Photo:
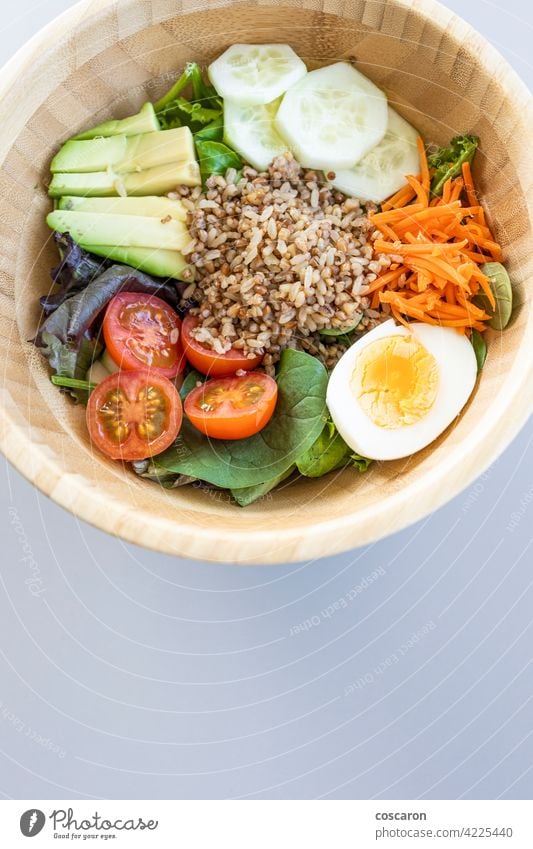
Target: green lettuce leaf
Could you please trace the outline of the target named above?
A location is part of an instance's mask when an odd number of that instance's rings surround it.
[[[436,170],[431,183],[431,192],[437,196],[442,195],[444,184],[448,179],[457,177],[461,174],[463,162],[472,162],[480,140],[474,135],[465,134],[461,136],[457,136],[452,139],[448,147],[442,147],[434,153],[428,156],[428,166]]]
[[[168,92],[153,105],[162,129],[169,129],[181,126],[189,126],[193,133],[205,125],[209,124],[222,115],[222,101],[213,86],[205,82],[200,67],[195,63],[187,63],[182,74]],[[190,86],[192,90],[192,97],[188,99],[184,97],[183,92]]]

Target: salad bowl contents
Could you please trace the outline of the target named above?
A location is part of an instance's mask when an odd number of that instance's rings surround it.
[[[400,2],[351,4],[338,16],[325,13],[317,0],[281,7],[190,4],[179,11],[165,0],[157,4],[103,1],[88,15],[79,9],[51,26],[2,81],[4,130],[0,159],[2,356],[5,376],[0,414],[0,441],[7,456],[46,493],[81,517],[137,543],[188,556],[250,562],[308,558],[368,542],[414,521],[468,484],[505,446],[527,414],[533,348],[527,295],[531,250],[525,93],[478,35],[424,0],[415,9]]]
[[[234,503],[245,507],[294,475],[318,477],[349,466],[364,473],[374,461],[402,459],[428,446],[454,421],[470,398],[486,356],[485,329],[490,325],[502,331],[512,315],[513,289],[473,182],[471,167],[479,141],[472,134],[453,138],[448,148],[435,149],[388,104],[385,94],[349,62],[338,62],[310,71],[288,44],[233,44],[203,71],[190,62],[167,94],[132,117],[102,124],[67,141],[52,159],[49,195],[59,201],[46,220],[58,243],[90,268],[55,310],[49,309],[35,341],[55,369],[54,383],[86,401],[89,436],[96,447],[113,459],[134,461],[133,470],[170,487],[191,483],[230,490]],[[80,301],[60,342],[71,356],[59,357],[53,334],[59,312]],[[64,290],[65,259],[52,276]]]

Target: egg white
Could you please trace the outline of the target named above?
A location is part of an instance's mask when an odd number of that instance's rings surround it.
[[[389,320],[375,328],[355,343],[347,350],[333,370],[329,381],[327,393],[327,405],[336,428],[349,446],[356,452],[366,457],[378,460],[391,460],[409,456],[430,444],[446,429],[463,408],[471,394],[477,378],[477,365],[474,350],[467,336],[457,333],[454,329],[421,323],[411,323],[408,328]],[[426,416],[417,422],[395,429],[380,427],[373,422],[360,406],[351,388],[351,380],[358,356],[366,346],[381,338],[397,335],[407,336],[412,332],[419,342],[436,360],[439,378],[436,400]]]

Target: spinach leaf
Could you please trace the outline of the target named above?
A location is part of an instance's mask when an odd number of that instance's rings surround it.
[[[223,140],[224,129],[222,112],[215,118],[215,119],[200,130],[196,132],[195,137],[196,142],[204,140],[222,142]]]
[[[243,166],[243,162],[240,156],[225,144],[221,142],[206,140],[196,138],[196,147],[203,183],[213,174],[224,175],[228,168],[235,168],[238,172]]]
[[[350,464],[355,468],[357,468],[360,473],[366,472],[373,461],[373,459],[364,457],[356,453],[350,454]]]
[[[489,326],[499,331],[506,327],[511,317],[513,302],[513,293],[511,281],[505,268],[500,262],[489,262],[480,266],[480,270],[488,277],[490,287],[495,298],[496,306],[494,311],[485,293],[481,291],[474,297],[474,303],[482,308],[487,314],[491,315]]]
[[[131,465],[134,472],[141,477],[154,482],[168,489],[175,488],[189,484],[195,481],[194,478],[167,472],[156,467],[151,459],[145,459],[143,460],[133,461]]]
[[[295,463],[297,458],[311,446],[322,430],[326,413],[325,399],[327,384],[327,373],[320,361],[304,352],[287,349],[282,352],[277,380],[278,384],[278,399],[274,415],[266,427],[256,435],[240,440],[211,440],[201,434],[185,419],[179,437],[173,446],[154,459],[155,464],[164,469],[193,477],[229,489],[238,489],[265,483],[284,473]]]
[[[444,184],[448,179],[457,177],[461,174],[463,162],[472,162],[480,140],[474,135],[465,134],[461,136],[457,136],[452,139],[448,147],[441,148],[434,153],[428,156],[428,166],[436,170],[431,183],[431,192],[437,196],[442,195]]]
[[[318,331],[321,336],[338,338],[352,334],[356,330],[363,318],[363,313],[355,315],[351,325],[343,328],[323,328]]]
[[[473,329],[471,335],[470,340],[473,347],[476,358],[478,374],[482,370],[487,356],[487,345],[482,335],[475,329]]]
[[[270,480],[254,486],[239,488],[232,488],[231,493],[235,501],[239,506],[244,507],[265,497],[268,493],[291,475],[297,466],[291,465],[285,472]]]
[[[351,346],[355,340],[356,336],[356,331],[363,317],[363,312],[354,316],[352,324],[344,328],[324,328],[319,330],[319,334],[327,342],[331,339],[347,346]]]
[[[320,477],[332,471],[352,465],[358,468],[361,472],[366,471],[372,460],[353,453],[351,448],[345,442],[337,430],[333,422],[329,420],[324,427],[320,435],[307,451],[297,458],[297,467],[300,473],[309,477]]]
[[[310,477],[318,477],[345,466],[349,463],[351,450],[337,431],[331,419],[324,427],[320,435],[307,451],[298,457],[297,462],[298,469],[301,474]]]
[[[206,376],[194,370],[190,370],[184,379],[179,391],[182,402],[192,390],[195,389],[198,382],[205,382]]]

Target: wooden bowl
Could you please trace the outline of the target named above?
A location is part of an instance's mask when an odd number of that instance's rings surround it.
[[[85,0],[38,33],[1,73],[0,191],[1,381],[0,440],[7,458],[40,489],[76,515],[102,529],[149,548],[189,557],[240,563],[292,561],[323,556],[378,539],[423,517],[468,485],[502,451],[523,424],[531,406],[533,350],[533,312],[525,290],[531,285],[533,257],[531,199],[532,180],[530,99],[527,90],[497,52],[462,21],[436,3],[404,0],[290,0],[240,4],[222,0],[121,0]],[[61,142],[86,125],[132,113],[148,98],[155,99],[167,88],[187,59],[207,63],[233,42],[289,42],[308,63],[319,64],[349,57],[388,94],[391,103],[429,139],[442,144],[457,132],[474,132],[481,137],[481,151],[476,160],[477,182],[515,286],[517,307],[512,325],[501,334],[491,333],[488,360],[474,395],[463,414],[438,442],[406,461],[376,465],[364,476],[353,469],[314,481],[306,478],[282,487],[260,503],[242,510],[230,503],[224,493],[206,493],[190,487],[169,491],[144,481],[92,450],[87,436],[83,408],[73,406],[50,384],[47,364],[27,341],[33,337],[39,316],[38,296],[49,289],[49,270],[56,258],[43,217],[49,208],[45,185],[49,160]]]

